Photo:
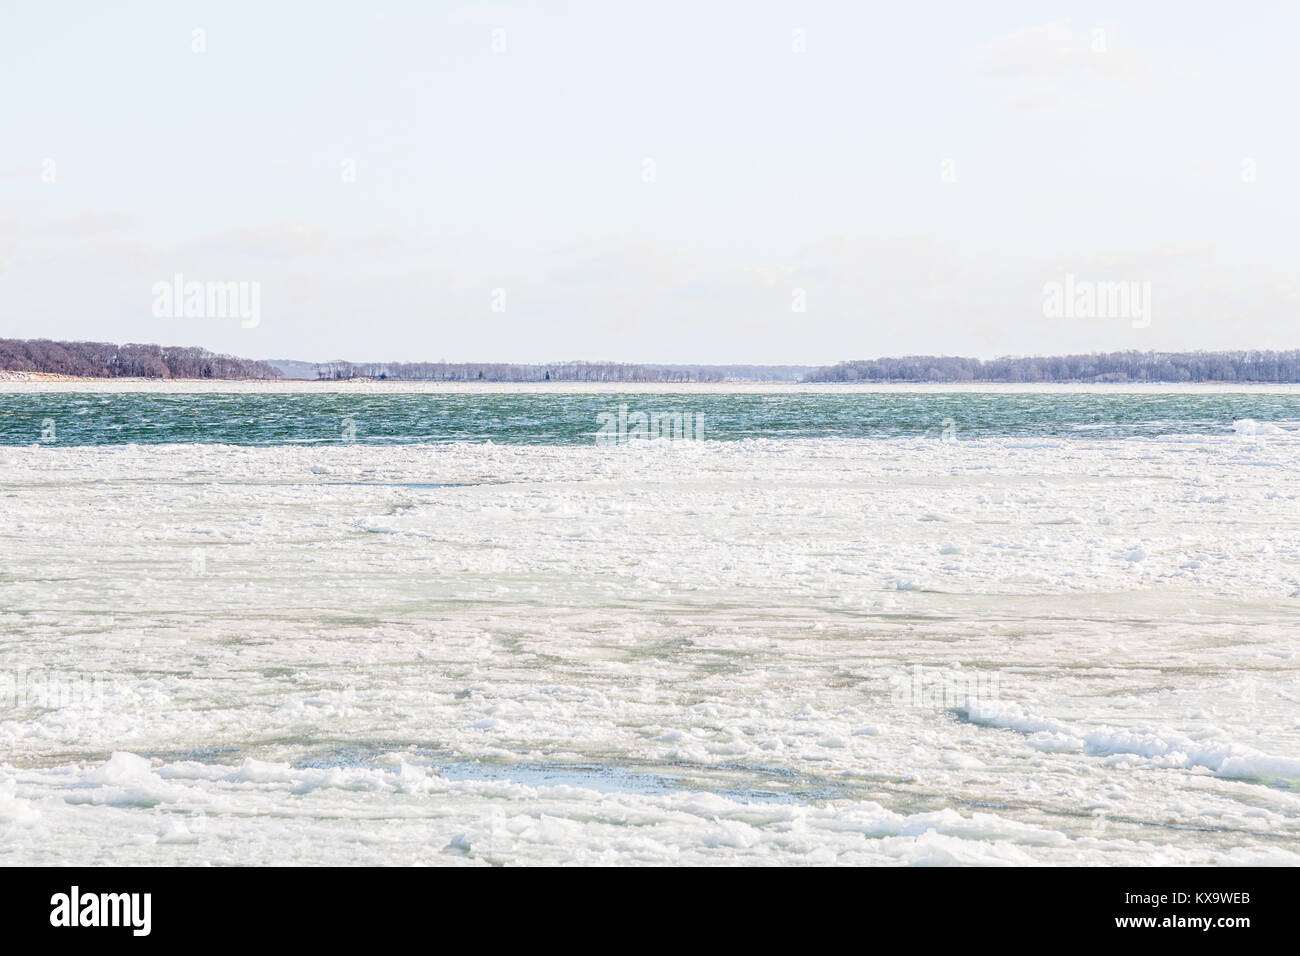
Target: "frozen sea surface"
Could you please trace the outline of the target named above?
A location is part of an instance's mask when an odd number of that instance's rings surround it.
[[[0,858],[3,863],[821,863],[1300,864],[1300,437],[1263,425],[1226,434],[1155,438],[795,439],[576,445],[0,446]]]

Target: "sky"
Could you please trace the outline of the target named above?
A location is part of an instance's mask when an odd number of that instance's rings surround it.
[[[129,2],[86,2],[11,5],[0,37],[0,336],[195,345],[252,358],[537,362],[565,360],[701,363],[813,364],[903,354],[994,356],[1094,351],[1300,347],[1300,3],[729,2]],[[159,306],[159,285],[240,283],[257,294],[257,317]],[[1121,283],[1148,307],[1046,308],[1047,289]]]

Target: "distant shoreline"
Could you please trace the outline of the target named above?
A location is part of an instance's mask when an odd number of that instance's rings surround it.
[[[940,391],[962,391],[964,385],[985,392],[993,385],[1028,386],[1030,390],[1058,390],[1062,388],[1191,385],[1202,389],[1300,385],[1300,349],[1172,352],[1129,351],[1045,356],[1004,356],[988,360],[958,356],[916,355],[845,361],[829,366],[736,364],[711,365],[567,361],[538,364],[501,362],[308,362],[286,359],[257,360],[216,353],[201,347],[0,339],[0,382],[64,383],[117,382],[235,382],[372,385],[395,383],[444,386],[533,386],[547,391],[551,386],[594,385],[597,391],[658,391],[657,386],[717,385],[733,388],[757,385],[761,391],[781,390],[780,386],[836,386],[888,391],[936,386]]]
[[[1019,394],[1214,394],[1219,393],[1300,394],[1300,383],[1088,383],[1066,382],[1006,383],[994,382],[932,383],[910,382],[846,382],[812,383],[747,381],[727,382],[468,382],[369,380],[312,381],[308,380],[83,378],[45,373],[10,373],[0,379],[0,394],[34,394],[68,392],[97,393],[206,394],[215,393],[280,394],[344,393],[349,394],[686,394],[886,394],[890,393]]]

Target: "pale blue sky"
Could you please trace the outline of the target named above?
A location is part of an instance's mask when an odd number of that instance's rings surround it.
[[[1097,349],[1300,346],[1300,133],[1294,95],[1300,87],[1300,6],[1295,3],[953,3],[213,3],[33,4],[5,11],[0,46],[0,335],[198,344],[251,357],[811,363],[918,351],[989,356]],[[1152,283],[1152,323],[1044,318],[1042,286],[1064,276]],[[178,273],[191,280],[260,282],[262,321],[155,318],[150,288]],[[806,31],[806,53],[792,51],[793,30]],[[492,311],[493,289],[504,289],[505,312]],[[206,52],[193,52],[193,30],[203,29]],[[493,30],[504,30],[505,52],[493,52]],[[654,160],[655,182],[643,182],[643,160]]]

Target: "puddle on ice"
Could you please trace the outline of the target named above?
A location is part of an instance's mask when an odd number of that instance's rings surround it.
[[[603,765],[488,764],[472,761],[465,761],[433,767],[444,779],[456,781],[503,781],[534,787],[570,786],[593,790],[603,793],[623,793],[643,795],[656,795],[684,789],[678,781],[664,774]]]
[[[753,769],[717,768],[691,768],[652,770],[600,764],[488,763],[466,761],[433,766],[447,780],[499,780],[533,787],[572,786],[609,794],[662,795],[674,792],[709,793],[742,803],[774,803],[789,804],[820,801],[846,795],[843,789],[823,781],[791,780],[792,787],[778,776],[769,778]]]
[[[851,787],[827,780],[816,780],[776,768],[738,767],[734,766],[643,768],[613,764],[447,760],[445,756],[423,749],[372,747],[344,747],[317,753],[293,762],[294,768],[370,767],[380,765],[389,766],[393,753],[401,753],[408,763],[423,765],[448,781],[501,781],[532,787],[570,786],[608,794],[658,796],[676,792],[709,793],[742,803],[777,803],[786,804],[818,802],[849,796]]]

